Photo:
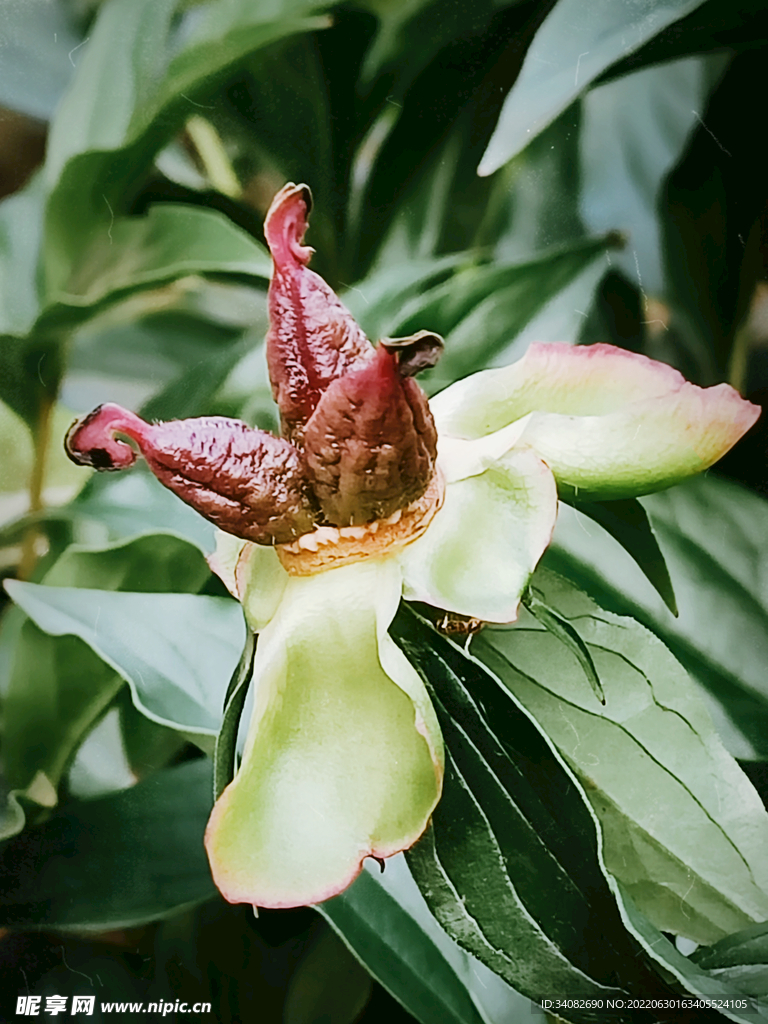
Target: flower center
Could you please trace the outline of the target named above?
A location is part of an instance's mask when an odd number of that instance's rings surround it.
[[[380,557],[397,553],[424,533],[443,502],[445,485],[441,474],[436,470],[424,495],[384,519],[379,519],[360,525],[339,527],[321,526],[289,543],[276,545],[275,549],[283,566],[291,576],[306,576],[372,557]]]

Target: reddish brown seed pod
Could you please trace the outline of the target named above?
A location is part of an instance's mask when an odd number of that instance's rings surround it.
[[[265,222],[265,232],[275,265],[269,292],[270,328],[266,344],[272,388],[280,409],[285,438],[278,438],[234,420],[216,416],[152,424],[114,404],[103,405],[71,427],[65,445],[72,460],[102,470],[122,469],[136,462],[136,445],[158,480],[225,532],[262,544],[289,544],[318,526],[354,526],[388,518],[421,498],[433,480],[436,455],[436,432],[426,397],[411,377],[438,360],[443,340],[425,330],[409,338],[384,339],[376,350],[328,285],[306,267],[313,250],[303,245],[311,199],[307,186],[288,184],[276,195]]]
[[[64,446],[74,462],[100,469],[122,469],[135,463],[136,452],[119,434],[135,442],[157,479],[224,532],[261,544],[286,543],[313,529],[316,519],[312,498],[307,486],[302,454],[288,441],[251,428],[239,421],[220,417],[207,417],[152,424],[115,404],[102,405],[71,427]]]
[[[270,327],[267,337],[267,360],[274,398],[280,409],[284,436],[300,442],[304,426],[312,414],[323,393],[333,380],[372,356],[373,348],[361,329],[326,282],[306,266],[314,250],[302,244],[311,205],[311,194],[307,186],[288,183],[275,197],[266,218],[264,230],[275,265],[269,291],[269,309]]]
[[[423,495],[433,476],[436,455],[437,435],[425,394],[409,374],[435,363],[443,344],[437,335],[422,332],[412,338],[381,342],[372,359],[346,373],[326,389],[304,431],[304,451],[314,493],[326,521],[336,526],[363,524],[378,518],[385,518]]]

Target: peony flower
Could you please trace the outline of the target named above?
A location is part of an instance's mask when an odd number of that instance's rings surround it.
[[[725,384],[704,390],[686,382],[675,369],[609,346],[533,345],[516,365],[474,374],[428,401],[413,377],[438,359],[443,342],[428,331],[373,347],[330,288],[306,266],[313,251],[302,244],[311,201],[308,188],[289,184],[275,197],[264,227],[274,261],[266,356],[284,434],[279,438],[232,420],[215,417],[151,424],[114,405],[104,405],[71,427],[66,448],[75,461],[102,469],[121,469],[135,462],[134,442],[158,479],[222,530],[212,565],[242,604],[246,620],[258,637],[254,660],[254,706],[239,770],[216,802],[205,836],[214,880],[226,899],[269,908],[318,903],[342,891],[358,875],[365,857],[385,858],[413,845],[425,829],[440,795],[444,761],[440,731],[423,681],[387,632],[402,596],[480,621],[512,622],[536,564],[552,538],[559,496],[597,500],[636,496],[658,490],[709,467],[751,426],[759,411]]]

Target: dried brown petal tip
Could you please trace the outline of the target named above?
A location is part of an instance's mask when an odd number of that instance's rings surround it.
[[[422,330],[411,336],[400,338],[382,338],[379,344],[396,355],[401,376],[414,376],[424,370],[435,366],[442,354],[444,343],[440,336],[432,332]]]
[[[436,454],[436,432],[426,397],[413,379],[401,375],[397,356],[381,344],[372,359],[332,383],[324,394],[305,430],[304,442],[307,464],[315,495],[326,520],[335,526],[358,525],[385,518],[421,496],[432,478]]]
[[[308,186],[289,183],[279,192],[272,204],[265,222],[265,234],[275,265],[269,292],[270,327],[267,338],[267,359],[274,397],[280,409],[284,436],[300,441],[304,425],[312,414],[321,396],[330,383],[349,369],[370,357],[372,348],[365,335],[325,281],[306,267],[313,250],[303,244],[311,201]]]

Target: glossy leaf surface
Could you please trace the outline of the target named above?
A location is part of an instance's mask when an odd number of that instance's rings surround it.
[[[663,554],[644,507],[637,499],[630,498],[622,501],[596,502],[587,503],[573,502],[574,507],[605,529],[632,557],[674,616],[678,614],[673,586]]]
[[[480,1024],[484,1020],[468,992],[465,983],[456,973],[442,948],[449,940],[445,939],[441,943],[425,932],[423,923],[390,892],[385,881],[366,869],[347,892],[318,906],[319,911],[381,983],[423,1024]],[[386,870],[391,871],[394,862],[389,862]]]
[[[500,118],[479,168],[480,174],[491,174],[516,154],[563,110],[600,74],[613,63],[640,47],[646,40],[698,7],[703,0],[655,0],[651,4],[628,0],[615,3],[610,0],[560,0],[541,26],[527,54],[523,70],[505,101]]]
[[[106,234],[115,218],[126,212],[124,190],[137,172],[145,171],[155,154],[193,112],[202,92],[212,91],[217,76],[261,46],[301,30],[321,26],[324,22],[302,19],[316,5],[308,4],[286,11],[281,4],[271,8],[239,1],[214,6],[177,49],[172,23],[176,1],[114,0],[101,8],[77,74],[53,124],[45,172],[50,194],[47,218],[50,234],[47,256],[47,281],[55,292],[69,279],[68,261],[80,251],[84,237],[91,242],[101,233]],[[111,81],[121,86],[109,95],[98,87],[108,66]],[[122,45],[116,56],[112,41],[120,37]],[[101,201],[90,202],[93,194]]]
[[[211,767],[208,761],[197,760],[158,774],[124,792],[93,800],[66,804],[44,823],[0,847],[0,874],[4,896],[0,919],[5,926],[109,929],[135,926],[215,895],[202,844],[202,835],[211,804]]]
[[[709,943],[768,914],[768,881],[762,851],[768,839],[768,816],[750,782],[724,749],[695,690],[667,650],[638,624],[603,611],[573,586],[541,573],[536,579],[548,602],[575,625],[590,649],[606,695],[604,708],[592,693],[575,658],[553,639],[528,623],[507,631],[490,630],[477,640],[474,649],[488,663],[545,730],[582,783],[603,828],[606,867],[623,882],[637,904],[661,929]]]
[[[535,999],[554,989],[587,996],[609,995],[613,970],[621,963],[623,984],[637,984],[643,973],[632,939],[625,931],[609,888],[601,872],[595,823],[567,770],[532,721],[477,661],[434,633],[412,613],[402,610],[395,624],[395,635],[434,687],[433,697],[450,753],[443,798],[433,817],[433,828],[407,856],[422,893],[439,922],[462,945],[518,989]],[[592,931],[602,921],[599,941]],[[478,863],[485,865],[482,877],[475,870]]]
[[[763,499],[712,475],[691,481],[668,492],[643,499],[673,579],[680,613],[676,620],[650,590],[641,572],[604,532],[562,507],[553,547],[546,557],[546,563],[590,590],[606,608],[636,617],[660,636],[710,696],[718,727],[733,755],[751,760],[768,752],[765,740],[768,714],[764,667],[768,649],[768,600],[763,542],[768,530],[768,514]]]
[[[136,705],[153,721],[202,737],[213,737],[218,731],[225,688],[242,648],[243,627],[240,609],[230,600],[187,594],[142,594],[81,589],[47,587],[14,581],[7,584],[8,591],[40,628],[54,636],[77,635],[129,683]]]

